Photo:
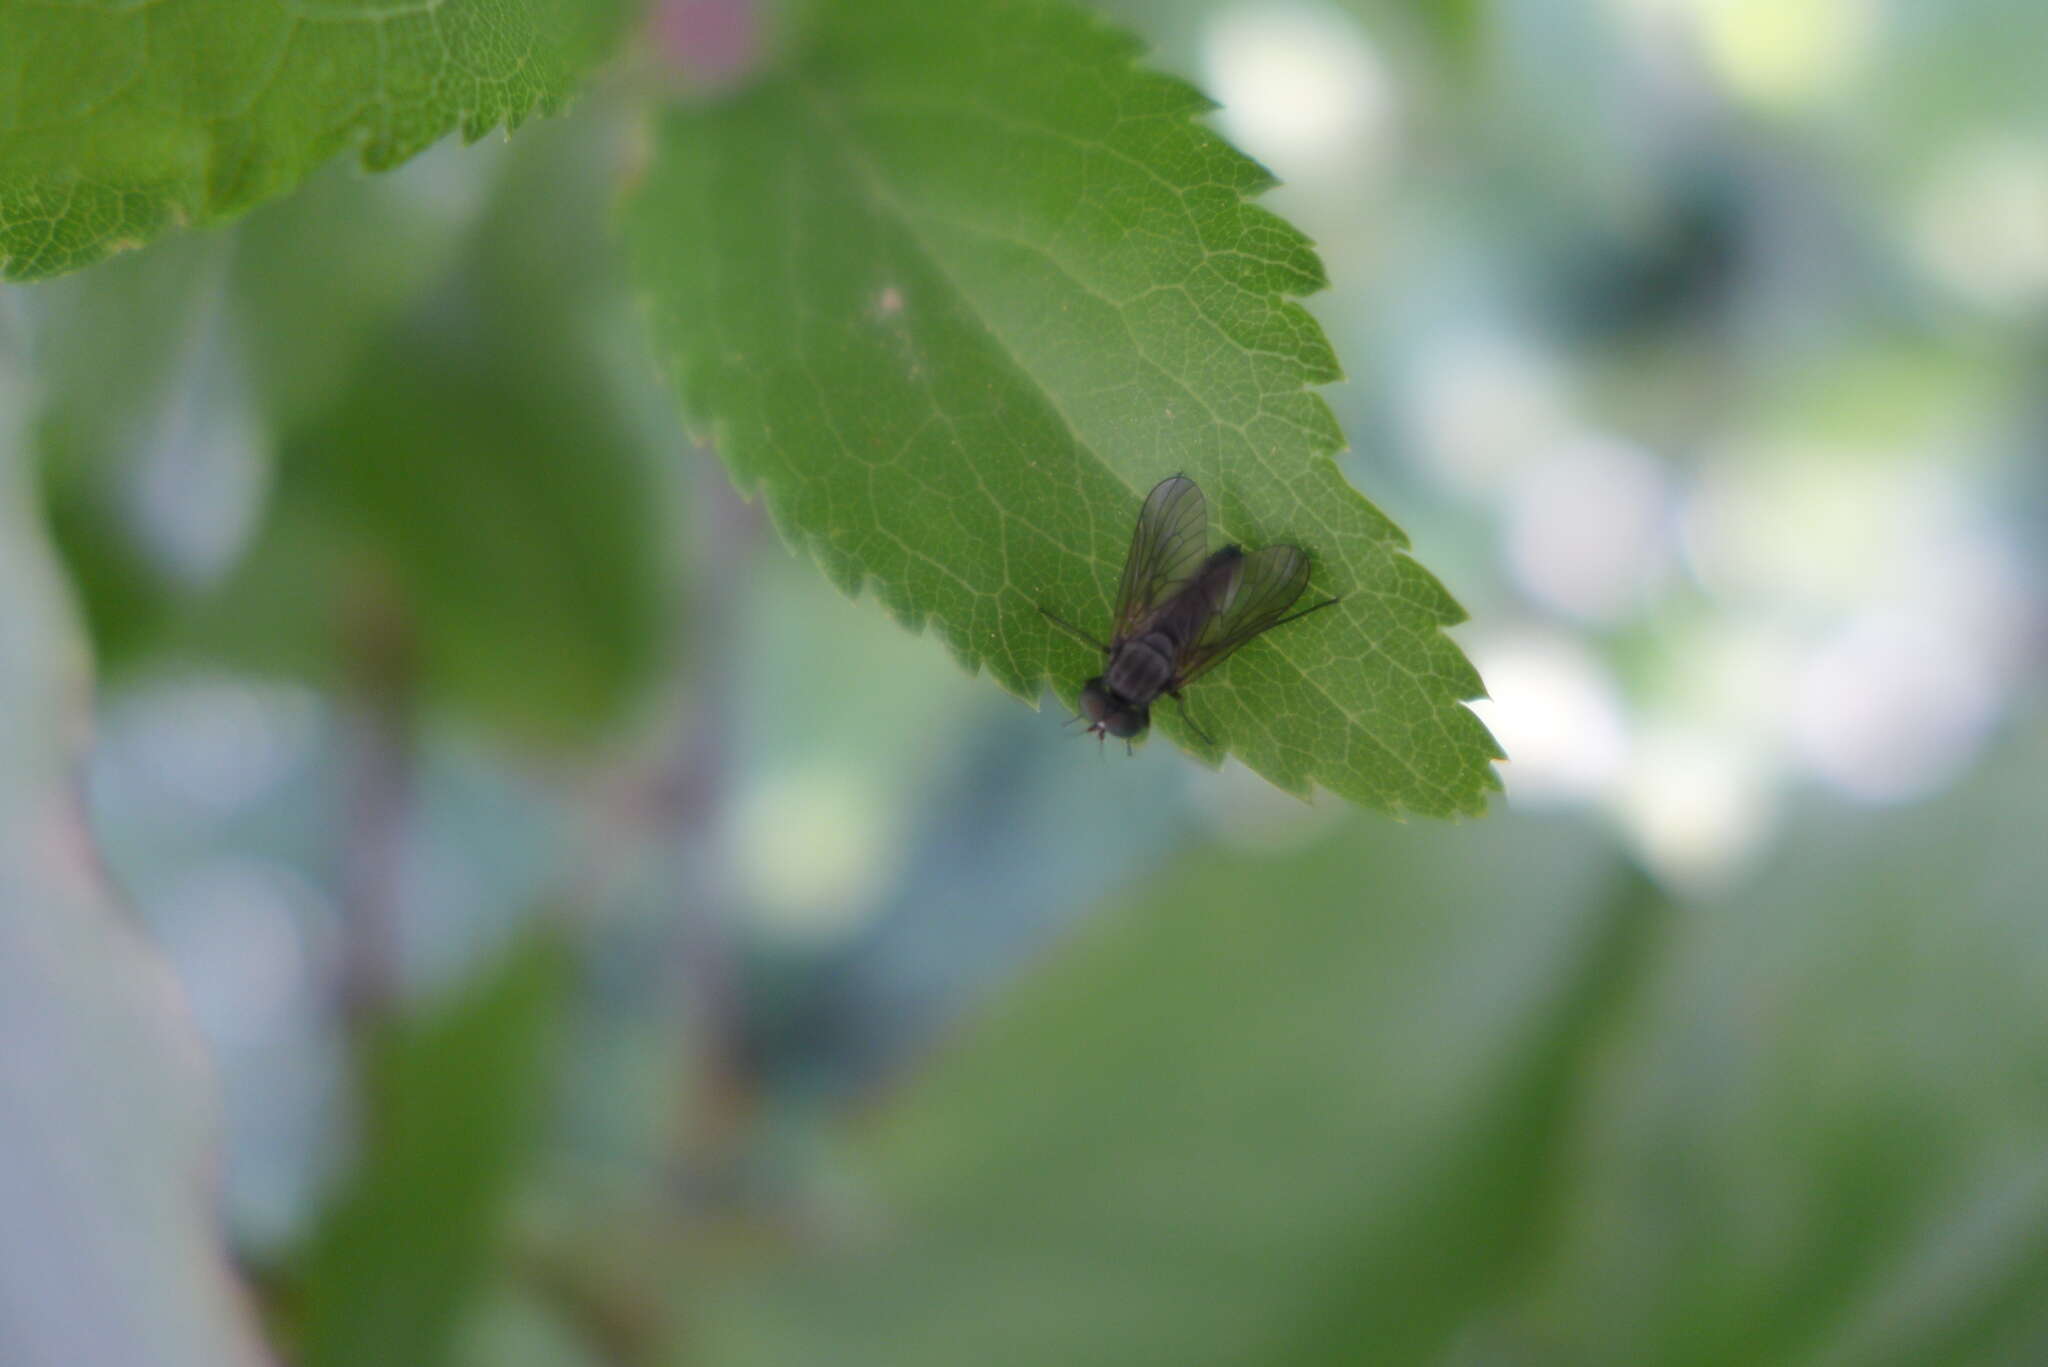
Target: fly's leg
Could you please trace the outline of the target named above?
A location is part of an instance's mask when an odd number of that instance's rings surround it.
[[[1194,733],[1206,744],[1213,746],[1217,743],[1195,722],[1185,704],[1184,696],[1177,690],[1170,690],[1169,694],[1178,706],[1183,720]]]
[[[1300,611],[1284,617],[1261,630],[1260,634],[1273,630],[1340,602],[1340,597],[1331,597]]]
[[[1107,656],[1111,648],[1040,605],[1038,609],[1048,620],[1075,639],[1100,651]]]

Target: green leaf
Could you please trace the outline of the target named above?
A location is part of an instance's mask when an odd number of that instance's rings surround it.
[[[353,592],[387,585],[413,632],[423,684],[435,699],[467,709],[515,735],[543,742],[573,742],[615,721],[646,680],[660,640],[648,473],[622,432],[596,419],[556,377],[525,371],[476,339],[425,329],[393,337],[343,406],[289,449],[273,533],[259,549],[292,557],[339,542],[349,555],[310,563],[338,616]],[[226,601],[265,586],[251,583],[273,559],[255,556]],[[325,521],[327,537],[307,540],[307,527]]]
[[[520,139],[457,272],[411,316],[387,332],[331,410],[288,443],[278,500],[283,537],[292,518],[330,520],[337,539],[390,576],[413,622],[428,690],[518,735],[544,742],[575,742],[619,719],[661,658],[665,612],[660,484],[602,339],[632,332],[625,297],[605,267],[606,191],[615,172],[615,122],[575,120],[533,130]]]
[[[0,313],[0,1116],[0,1353],[11,1367],[64,1367],[85,1363],[152,1363],[172,1367],[237,1367],[262,1361],[224,1248],[210,1175],[217,1166],[212,1081],[183,1001],[107,883],[85,824],[78,783],[91,693],[86,650],[48,539],[41,528],[17,416],[25,409],[4,313]]]
[[[1491,0],[1351,0],[1351,6],[1377,18],[1390,18],[1407,23],[1424,36],[1434,57],[1455,74],[1469,76],[1474,72],[1482,56],[1491,16]]]
[[[402,162],[454,129],[470,140],[559,106],[600,52],[624,9],[612,0],[444,0],[368,6],[357,0],[184,0],[105,6],[0,0],[0,278],[25,280],[71,270],[156,237],[170,226],[212,223],[291,189],[323,160],[350,148],[374,171]]]
[[[766,1290],[755,1285],[717,1338],[716,1362],[1130,1364],[1429,1362],[1526,1272],[1557,1194],[1558,1162],[1624,994],[1643,978],[1662,918],[1610,849],[1565,822],[1507,819],[1465,832],[1353,820],[1300,855],[1207,855],[1096,926],[942,1058],[874,1137],[870,1168],[877,1217],[835,1256],[814,1256]]]
[[[2008,731],[2001,755],[1950,796],[1890,813],[1809,808],[1772,862],[1736,887],[1673,908],[1575,825],[1511,815],[1466,832],[1351,824],[1300,857],[1203,856],[1054,962],[910,1085],[896,1112],[866,1119],[865,1215],[835,1249],[806,1245],[770,1275],[736,1274],[711,1341],[713,1362],[1252,1364],[1575,1362],[1701,1367],[1721,1363],[1942,1364],[2035,1362],[2048,1338],[2047,1021],[2039,1007],[2048,940],[2038,911],[2048,849],[2035,835],[2048,730],[2038,718]]]
[[[449,1360],[462,1314],[484,1289],[497,1262],[506,1215],[546,1090],[549,1055],[569,979],[569,959],[560,941],[544,932],[518,946],[437,1017],[379,1038],[370,1061],[369,1144],[360,1171],[317,1236],[305,1262],[304,1357],[312,1367],[375,1367],[398,1362],[423,1367]]]
[[[2048,844],[2039,839],[2040,777],[2048,752],[2048,726],[2038,717],[2005,733],[1990,764],[1939,800],[1893,811],[1809,810],[1785,832],[1781,852],[1749,882],[1677,917],[1648,1006],[1628,1032],[1566,1188],[1568,1219],[1545,1276],[1514,1322],[1545,1342],[1573,1345],[1562,1361],[1692,1364],[1747,1362],[1946,1364],[2038,1361],[2048,1337],[2048,1092],[2048,1017],[2040,1010],[2048,956],[2040,889],[2048,883]]]
[[[525,131],[513,148],[435,149],[387,175],[367,177],[340,163],[327,166],[289,196],[254,211],[232,230],[231,305],[242,330],[242,356],[250,373],[250,388],[275,430],[294,431],[338,401],[367,349],[450,271],[476,237],[478,215],[491,207],[490,193],[518,146],[557,127],[553,123]]]
[[[280,229],[300,220],[299,199],[253,218],[238,234],[237,318],[269,407],[278,413],[283,448],[263,525],[233,572],[187,605],[149,642],[155,650],[334,682],[343,664],[337,630],[370,599],[410,630],[418,682],[427,696],[526,742],[576,743],[604,730],[638,697],[664,652],[668,572],[660,553],[665,503],[655,461],[681,434],[644,431],[641,394],[614,346],[640,338],[604,240],[621,131],[618,119],[580,115],[528,130],[503,156],[484,202],[454,246],[388,199],[401,177],[323,183],[314,193],[340,227],[296,234],[294,272],[283,267]],[[424,238],[444,268],[403,296],[364,283],[345,304],[329,305],[324,290],[365,275],[364,253],[381,243],[402,257]],[[307,311],[325,320],[317,341],[307,338]]]
[[[502,157],[426,156],[388,176],[366,177],[330,167],[290,198],[257,211],[230,231],[176,238],[76,275],[12,293],[32,327],[36,446],[52,529],[84,611],[101,677],[114,677],[144,658],[196,599],[217,587],[246,531],[235,524],[259,513],[277,432],[298,430],[340,400],[367,347],[446,272],[454,247],[476,236],[467,229]],[[212,557],[180,556],[162,524],[196,519],[211,524]],[[245,461],[251,486],[236,491],[222,464]],[[285,606],[284,624],[307,622],[304,601]],[[275,580],[276,563],[266,566],[276,597],[298,591]]]
[[[1190,693],[1190,708],[1221,749],[1206,747],[1165,707],[1154,720],[1180,743],[1214,761],[1227,749],[1291,793],[1320,784],[1364,805],[1434,814],[1477,812],[1494,786],[1495,743],[1461,701],[1481,692],[1477,674],[1443,633],[1463,612],[1405,550],[1403,534],[1345,482],[1332,458],[1343,440],[1315,386],[1338,378],[1335,358],[1297,297],[1323,285],[1322,267],[1302,235],[1249,201],[1271,178],[1193,120],[1209,106],[1183,83],[1136,68],[1131,40],[1063,4],[990,0],[939,7],[898,0],[820,4],[774,74],[731,103],[668,113],[628,225],[662,349],[692,413],[708,424],[743,489],[761,491],[779,527],[849,592],[868,584],[906,624],[932,624],[961,661],[1029,697],[1050,677],[1066,699],[1101,662],[1046,622],[1039,607],[1102,628],[1142,496],[1162,476],[1185,471],[1208,493],[1217,535],[1253,545],[1294,541],[1315,557],[1315,590],[1344,595],[1342,606],[1254,642]]]
[[[137,515],[148,464],[178,446],[219,450],[238,443],[220,429],[246,417],[222,391],[230,331],[220,304],[232,244],[223,238],[194,238],[168,243],[159,251],[111,262],[106,269],[19,293],[25,314],[34,322],[35,421],[32,429],[52,532],[76,588],[101,673],[116,671],[145,643],[178,597],[179,577]]]

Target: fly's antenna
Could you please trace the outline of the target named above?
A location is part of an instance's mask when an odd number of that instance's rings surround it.
[[[1106,655],[1111,652],[1109,647],[1072,624],[1066,621],[1039,604],[1037,609],[1050,621],[1073,638],[1098,650]]]

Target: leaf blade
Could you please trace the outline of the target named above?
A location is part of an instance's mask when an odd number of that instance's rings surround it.
[[[1328,615],[1248,648],[1202,688],[1202,726],[1279,786],[1303,795],[1319,784],[1367,806],[1447,815],[1481,810],[1498,749],[1461,700],[1481,692],[1476,673],[1443,633],[1463,611],[1406,551],[1400,530],[1347,485],[1332,458],[1343,440],[1315,386],[1339,377],[1334,355],[1297,297],[1322,285],[1322,267],[1302,235],[1250,201],[1271,177],[1190,118],[1208,105],[1186,84],[1137,69],[1131,39],[1060,4],[990,2],[934,12],[908,3],[826,7],[789,69],[723,106],[668,115],[648,179],[628,213],[638,273],[653,302],[656,333],[687,407],[710,427],[743,488],[762,491],[777,525],[848,591],[867,585],[908,625],[932,624],[959,659],[1028,697],[1050,676],[1067,697],[1097,666],[1038,615],[1041,603],[1087,627],[1107,621],[1138,503],[1160,478],[1184,470],[1210,497],[1218,540],[1301,543],[1316,560],[1316,587],[1347,599]],[[1182,745],[1219,760],[1174,718],[1162,721]]]
[[[774,1277],[736,1284],[711,1326],[714,1361],[832,1361],[905,1367],[960,1361],[1207,1364],[1356,1362],[1365,1343],[1379,1362],[1440,1361],[1463,1325],[1489,1313],[1542,1249],[1556,1156],[1568,1146],[1616,1010],[1653,966],[1658,922],[1627,901],[1615,849],[1579,824],[1516,816],[1469,832],[1350,819],[1307,849],[1283,855],[1203,851],[1145,881],[990,1007],[870,1120],[857,1151],[879,1217],[874,1238],[804,1251]],[[1286,887],[1285,917],[1273,916],[1274,888]]]
[[[542,1120],[553,1058],[574,969],[571,947],[544,925],[513,944],[454,999],[423,1020],[397,1023],[368,1041],[375,1123],[360,1169],[330,1211],[305,1255],[304,1360],[322,1367],[399,1362],[427,1364],[450,1362],[462,1315],[473,1306],[500,1256],[511,1205]]]
[[[289,190],[322,161],[353,147],[368,170],[388,169],[454,130],[470,141],[557,108],[577,87],[624,11],[611,0],[455,0],[381,8],[331,4],[274,5],[257,0],[182,0],[181,4],[113,7],[45,6],[9,1],[0,7],[0,88],[11,97],[0,111],[0,279],[29,280],[73,270],[180,225],[215,222]]]

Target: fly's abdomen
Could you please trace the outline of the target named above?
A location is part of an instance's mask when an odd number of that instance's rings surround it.
[[[1155,631],[1127,641],[1118,649],[1105,672],[1104,681],[1111,690],[1126,700],[1136,703],[1149,703],[1166,690],[1173,676],[1173,660],[1176,648],[1172,638],[1164,633]]]

